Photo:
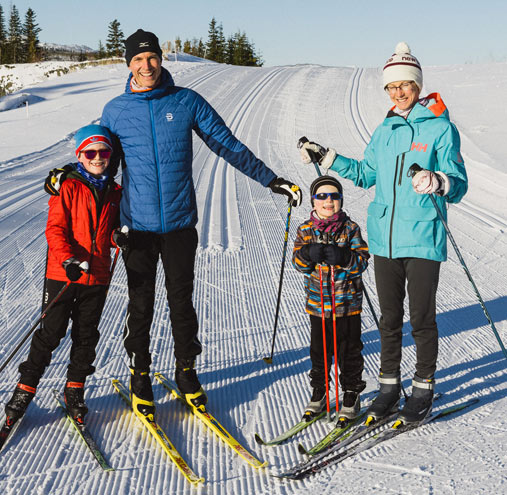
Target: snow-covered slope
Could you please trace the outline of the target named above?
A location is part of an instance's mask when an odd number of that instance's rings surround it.
[[[309,396],[309,327],[303,308],[303,279],[287,262],[273,365],[267,366],[261,359],[270,352],[287,208],[285,201],[223,163],[196,137],[194,143],[194,177],[199,205],[200,246],[196,263],[195,301],[204,351],[196,367],[209,396],[209,407],[226,428],[275,471],[298,462],[297,441],[312,445],[330,426],[320,423],[281,447],[261,449],[253,440],[254,431],[269,439],[297,421]],[[439,407],[478,397],[482,401],[474,408],[395,439],[304,482],[283,483],[269,476],[269,469],[255,471],[155,385],[159,421],[193,470],[207,479],[203,494],[346,494],[351,493],[456,494],[507,492],[506,449],[507,438],[505,360],[451,245],[449,260],[442,268],[438,300],[438,320],[441,338],[436,387],[444,394]],[[194,491],[113,391],[110,377],[129,378],[122,338],[127,299],[125,271],[119,262],[103,315],[95,374],[87,384],[90,430],[117,472],[104,474],[81,444],[55,404],[50,391],[63,386],[70,343],[69,337],[61,344],[17,433],[1,453],[0,490],[6,494],[190,494]],[[311,66],[246,68],[207,63],[165,62],[178,84],[193,87],[213,104],[234,132],[278,174],[300,184],[306,194],[303,206],[293,210],[290,239],[309,212],[307,188],[316,175],[313,167],[301,166],[295,144],[303,134],[348,156],[361,157],[365,144],[390,105],[380,86],[378,70]],[[44,234],[48,199],[41,186],[48,169],[73,161],[73,134],[80,126],[97,121],[106,102],[123,90],[128,68],[117,65],[76,72],[22,90],[33,98],[29,106],[0,112],[0,364],[20,341],[40,311],[46,244]],[[449,225],[503,339],[507,342],[507,276],[506,153],[502,140],[506,128],[501,108],[507,107],[507,64],[486,66],[434,67],[424,69],[427,90],[440,92],[461,132],[471,186],[464,202],[449,209]],[[153,368],[173,376],[174,360],[163,278],[159,273],[152,334]],[[375,389],[379,360],[379,337],[371,312],[366,307],[363,316],[366,393]],[[366,230],[366,208],[374,195],[344,181],[345,209]],[[17,366],[27,350],[27,344],[0,376],[0,403],[7,402],[18,377]],[[409,389],[415,360],[414,347],[407,322],[402,373],[405,387]],[[372,268],[364,276],[378,314]],[[495,75],[496,85],[484,79],[484,72]]]

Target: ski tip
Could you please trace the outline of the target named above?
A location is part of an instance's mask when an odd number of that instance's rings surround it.
[[[298,448],[298,452],[302,455],[308,455],[308,452],[306,448],[300,443],[299,443],[297,447]]]
[[[266,364],[272,364],[273,361],[271,357],[264,357],[263,360]]]
[[[257,444],[261,445],[265,445],[265,441],[258,435],[260,434],[255,433],[254,436],[254,438]]]

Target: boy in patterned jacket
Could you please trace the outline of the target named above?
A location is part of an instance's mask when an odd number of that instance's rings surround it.
[[[107,128],[97,125],[88,125],[78,130],[75,136],[77,163],[73,165],[57,195],[50,196],[46,233],[48,248],[43,310],[54,300],[56,301],[42,321],[41,326],[34,332],[28,357],[19,367],[21,376],[12,397],[5,407],[7,424],[13,425],[25,412],[36,392],[36,388],[55,350],[66,333],[70,318],[73,322],[71,332],[72,344],[64,394],[65,404],[70,414],[78,421],[82,421],[87,411],[84,399],[84,385],[86,377],[94,372],[95,349],[99,339],[98,327],[111,277],[111,261],[110,248],[115,247],[113,231],[119,224],[119,207],[121,196],[121,189],[108,169],[112,150],[112,139]]]
[[[341,387],[344,392],[339,415],[352,420],[356,416],[360,408],[360,393],[366,385],[362,378],[364,360],[361,353],[363,346],[361,339],[362,282],[361,273],[367,268],[369,255],[367,243],[362,239],[359,226],[349,218],[342,209],[343,201],[343,190],[338,180],[329,176],[321,176],[311,184],[310,191],[313,209],[309,220],[299,226],[293,252],[293,264],[296,269],[305,274],[306,312],[310,314],[311,332],[310,354],[312,365],[310,376],[310,383],[313,389],[311,400],[305,410],[305,416],[313,416],[321,412],[326,405],[326,373],[330,372],[334,347],[331,296],[330,265],[334,266],[334,281],[338,363],[340,372],[339,379]],[[326,335],[327,361],[328,369],[325,371],[319,268],[320,264],[322,272]]]

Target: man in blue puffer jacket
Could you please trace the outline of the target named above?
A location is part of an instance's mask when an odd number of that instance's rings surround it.
[[[126,61],[131,71],[124,93],[106,104],[101,121],[118,140],[121,153],[123,195],[121,202],[121,224],[129,229],[128,234],[116,232],[116,242],[125,246],[124,259],[128,277],[129,301],[124,343],[130,359],[131,373],[131,394],[135,413],[148,414],[155,412],[149,371],[151,363],[149,348],[155,291],[155,279],[158,261],[161,256],[164,269],[176,359],[176,382],[188,402],[198,407],[204,407],[207,399],[194,369],[195,357],[203,351],[197,337],[198,323],[192,300],[195,255],[197,246],[197,207],[192,175],[192,131],[196,132],[209,148],[246,175],[277,193],[284,194],[296,207],[302,201],[299,187],[277,176],[244,145],[234,137],[222,119],[205,99],[191,89],[175,86],[170,73],[162,67],[162,53],[156,35],[139,29],[126,40]]]
[[[407,44],[402,42],[397,45],[395,52],[387,61],[383,70],[383,86],[395,106],[389,112],[383,123],[377,127],[361,161],[338,155],[335,150],[324,148],[316,143],[300,141],[300,149],[303,161],[308,164],[316,157],[322,167],[333,170],[359,187],[368,188],[375,186],[375,197],[368,209],[367,232],[370,251],[374,256],[375,277],[381,312],[380,328],[381,346],[380,393],[368,411],[371,420],[377,420],[398,408],[400,397],[400,369],[402,344],[403,308],[406,282],[409,299],[410,320],[416,348],[416,369],[412,384],[412,393],[399,415],[399,419],[406,423],[419,421],[431,412],[438,347],[438,331],[436,323],[436,296],[440,265],[447,257],[447,235],[428,194],[434,194],[438,206],[446,219],[446,203],[458,203],[467,191],[467,177],[460,149],[460,139],[456,127],[450,122],[448,112],[438,92],[419,99],[422,83],[422,72],[419,62],[411,53]],[[415,162],[423,168],[412,178],[408,170]]]

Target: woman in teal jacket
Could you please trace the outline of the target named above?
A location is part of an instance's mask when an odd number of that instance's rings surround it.
[[[359,187],[368,188],[375,186],[375,197],[368,209],[367,232],[370,251],[374,256],[375,277],[381,312],[380,326],[381,346],[380,393],[368,412],[371,421],[385,416],[398,408],[401,388],[400,374],[403,316],[403,305],[406,283],[409,299],[410,319],[417,355],[412,394],[406,402],[398,418],[407,423],[421,420],[431,411],[438,349],[438,331],[436,323],[436,296],[440,265],[447,258],[446,233],[428,194],[433,194],[442,213],[446,217],[446,203],[458,203],[467,191],[467,177],[460,149],[460,139],[456,127],[450,122],[448,110],[437,92],[420,99],[422,71],[418,60],[412,55],[408,46],[404,42],[397,44],[395,52],[386,63],[383,70],[383,85],[394,105],[374,133],[361,161],[338,155],[335,150],[325,148],[313,142],[300,142],[302,159],[306,164],[316,159],[323,168],[333,170]],[[415,162],[423,169],[412,177],[408,170]]]

